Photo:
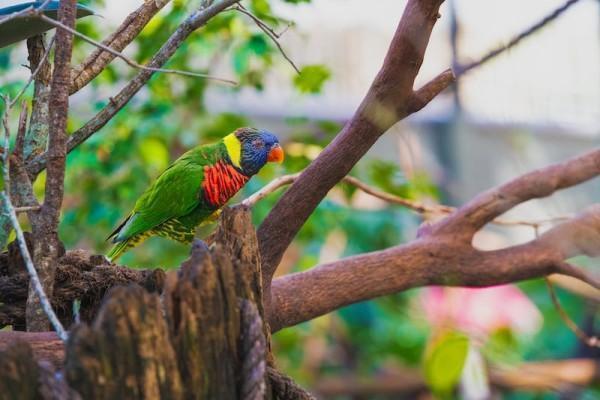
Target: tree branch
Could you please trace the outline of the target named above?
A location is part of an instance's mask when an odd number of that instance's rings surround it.
[[[126,105],[149,80],[155,72],[151,70],[141,70],[116,96],[112,97],[107,105],[83,126],[70,135],[67,145],[67,153],[71,151],[99,130],[114,117],[117,112]],[[189,36],[193,32],[206,24],[209,20],[228,7],[241,0],[221,0],[205,8],[201,8],[193,12],[176,30],[146,66],[150,68],[161,68]],[[27,166],[28,174],[36,176],[46,167],[46,155],[44,154],[31,161]]]
[[[460,233],[467,239],[492,220],[519,204],[531,199],[546,197],[558,190],[573,186],[593,178],[600,174],[600,148],[561,163],[533,171],[505,184],[482,193],[470,201],[459,210],[438,226],[438,230],[448,232]]]
[[[142,3],[139,8],[129,14],[117,30],[102,42],[103,45],[109,47],[115,51],[120,52],[137,37],[148,23],[170,0],[158,0],[154,1],[148,0]],[[70,89],[70,94],[74,94],[86,85],[104,70],[109,63],[115,58],[115,54],[98,48],[83,61],[80,65],[73,67],[71,77],[72,81]]]
[[[426,47],[433,27],[438,18],[438,11],[443,0],[410,0],[407,4],[382,66],[366,96],[353,117],[336,137],[309,166],[286,192],[271,211],[258,230],[263,267],[264,284],[267,297],[269,284],[283,253],[306,220],[331,188],[344,177],[383,133],[394,124],[405,117],[416,108],[414,98],[413,85],[422,62]],[[453,81],[448,73],[443,73],[441,78],[435,79],[436,84],[426,85],[428,95],[418,97],[424,102]]]
[[[4,184],[4,189],[1,194],[2,200],[3,211],[7,213],[13,228],[15,229],[19,249],[30,279],[30,284],[39,302],[39,306],[54,328],[61,340],[67,341],[67,334],[57,317],[52,308],[40,281],[38,274],[31,258],[27,244],[16,213],[10,198],[10,185],[9,148],[10,132],[8,124],[8,114],[10,110],[10,101],[6,98],[4,98],[6,109],[2,119],[2,124],[4,128],[4,139],[3,148],[2,173]],[[26,118],[26,113],[21,113],[19,128],[20,132]]]
[[[555,273],[572,276],[600,289],[600,281],[563,261],[577,255],[597,256],[600,252],[600,205],[591,206],[581,214],[554,227],[534,240],[527,243],[495,251],[479,251],[470,244],[477,230],[470,229],[465,232],[464,220],[476,210],[494,210],[477,214],[478,227],[482,227],[503,212],[529,199],[548,195],[556,190],[575,185],[600,175],[596,151],[522,176],[481,195],[444,219],[421,229],[419,238],[407,244],[380,251],[360,255],[321,265],[304,272],[292,274],[273,280],[270,315],[270,324],[273,331],[311,319],[349,304],[421,286],[433,285],[481,287],[503,284],[540,277]],[[527,194],[518,196],[521,190]]]
[[[232,85],[237,85],[237,82],[227,79],[215,77],[207,74],[173,69],[158,68],[145,66],[138,63],[120,52],[113,49],[59,22],[42,14],[40,14],[38,18],[59,29],[64,30],[78,37],[102,50],[107,52],[116,57],[120,58],[131,67],[151,72],[156,72],[174,74],[195,77],[204,78]]]
[[[454,72],[458,78],[471,70],[479,67],[484,64],[520,43],[524,39],[528,37],[559,17],[572,6],[580,0],[568,0],[561,6],[556,9],[536,23],[515,37],[506,44],[492,50],[479,59],[465,65],[460,65],[460,64],[453,66]]]
[[[288,56],[279,42],[280,35],[277,35],[274,30],[252,13],[243,6],[241,4],[237,4],[233,9],[247,16],[269,37],[279,50],[282,55],[289,63],[296,72],[296,73],[300,74],[300,70],[298,68],[289,56]]]
[[[36,239],[34,247],[34,258],[43,288],[48,297],[52,298],[55,269],[60,247],[58,232],[59,217],[63,199],[66,150],[66,131],[69,102],[70,70],[70,62],[72,53],[73,35],[65,30],[58,30],[56,34],[56,48],[49,104],[49,127],[48,168],[45,189],[45,197],[40,214],[40,223],[33,226],[33,232]],[[40,300],[35,289],[35,285],[30,284],[30,293],[27,304],[27,329],[31,331],[42,331],[47,330],[47,320],[39,304]],[[58,18],[62,25],[73,28],[76,17],[76,0],[62,0],[59,6]]]

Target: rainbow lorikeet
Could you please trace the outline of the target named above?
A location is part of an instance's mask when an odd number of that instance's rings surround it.
[[[106,256],[112,261],[118,258],[122,253],[138,244],[150,236],[158,235],[186,243],[191,243],[194,237],[195,228],[212,217],[268,162],[282,162],[284,155],[276,136],[268,132],[250,128],[239,128],[215,144],[203,145],[186,152],[161,174],[137,201],[132,212],[109,236],[115,245]]]

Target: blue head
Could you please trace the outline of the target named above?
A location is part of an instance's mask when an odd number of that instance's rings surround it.
[[[239,128],[231,135],[236,138],[239,144],[239,161],[231,154],[236,152],[231,149],[238,146],[230,144],[232,139],[225,138],[225,142],[233,162],[239,164],[239,167],[245,175],[250,176],[255,174],[268,162],[273,162],[282,163],[284,154],[277,137],[271,133],[263,130],[258,130],[254,128]]]

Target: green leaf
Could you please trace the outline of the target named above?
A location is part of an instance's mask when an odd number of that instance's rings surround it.
[[[330,70],[325,65],[308,65],[302,67],[299,74],[294,77],[294,85],[300,92],[314,94],[320,92],[324,83],[330,78],[331,74]]]
[[[449,395],[459,381],[467,356],[469,345],[469,339],[463,334],[454,331],[450,331],[436,337],[430,343],[426,352],[424,361],[425,379],[432,391],[443,396]]]

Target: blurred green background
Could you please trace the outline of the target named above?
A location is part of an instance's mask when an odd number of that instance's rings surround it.
[[[414,290],[355,305],[278,333],[273,337],[278,366],[303,385],[332,398],[428,398],[429,392],[420,387],[388,394],[327,394],[335,377],[348,385],[416,374],[425,376],[432,390],[440,398],[458,397],[468,389],[456,390],[469,348],[484,358],[484,363],[471,362],[470,367],[486,375],[487,366],[516,368],[524,362],[565,359],[581,356],[598,358],[599,353],[583,347],[561,321],[551,303],[543,281],[533,281],[517,285],[529,298],[533,312],[522,317],[540,321],[524,331],[507,320],[523,310],[507,310],[507,318],[481,331],[459,318],[449,317],[441,323],[422,304],[433,301],[428,291]],[[235,108],[215,111],[207,99],[207,90],[216,84],[202,79],[157,73],[146,87],[97,134],[74,151],[68,158],[66,189],[60,234],[67,248],[86,248],[103,254],[109,247],[105,238],[132,207],[147,185],[180,154],[196,144],[213,142],[238,127],[262,121]],[[335,75],[326,63],[299,64],[302,73],[298,76],[281,55],[272,41],[250,20],[237,12],[224,12],[192,36],[177,52],[166,68],[212,73],[217,63],[220,71],[240,82],[238,87],[217,86],[233,98],[240,92],[269,90],[267,75],[277,69],[284,78],[277,81],[280,90],[293,90],[297,99],[317,97]],[[393,246],[412,239],[421,219],[405,209],[375,201],[343,183],[335,188],[308,220],[282,262],[280,273],[304,270],[325,261]],[[234,202],[244,198],[275,177],[302,170],[343,126],[344,118],[326,119],[301,114],[278,121],[286,158],[284,165],[268,166],[246,186]],[[438,173],[419,168],[407,171],[400,162],[374,151],[361,161],[351,173],[365,182],[387,192],[422,201],[454,202],[452,187]],[[73,97],[68,131],[74,131],[106,104],[108,96],[115,93],[137,72],[117,60],[86,89]],[[153,19],[126,54],[144,64],[196,4],[175,0]],[[120,263],[135,267],[175,267],[188,256],[187,247],[155,237],[119,259]],[[24,42],[0,50],[0,92],[16,95],[27,78],[21,65],[27,63]],[[598,388],[569,388],[539,393],[493,388],[496,395],[509,399],[600,398]],[[581,326],[594,330],[595,304],[559,287],[558,294],[567,312]],[[277,31],[294,28],[294,19],[280,17],[271,6],[275,1],[251,0],[245,6]],[[100,40],[119,24],[119,19],[89,18],[79,21],[77,29]],[[258,225],[281,195],[276,193],[261,201],[253,211],[254,222]],[[73,60],[81,61],[93,48],[77,39]],[[113,2],[84,2],[102,14]],[[485,379],[469,380],[463,376],[463,385],[486,388]],[[506,298],[492,300],[487,314],[493,314]],[[45,178],[43,173],[34,184],[40,195]],[[442,292],[441,303],[453,296]],[[306,3],[311,0],[290,0],[286,3]],[[528,132],[519,131],[514,137],[528,136]],[[445,128],[457,126],[451,120]]]

